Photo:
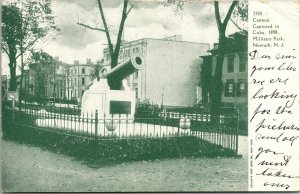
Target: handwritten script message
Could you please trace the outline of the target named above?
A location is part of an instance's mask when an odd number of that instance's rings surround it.
[[[283,27],[274,20],[266,10],[251,10],[250,14],[252,22],[250,34],[248,57],[249,63],[249,137],[250,144],[249,165],[249,182],[250,190],[271,191],[278,191],[282,190],[289,191],[297,190],[299,180],[300,182],[299,169],[299,91],[298,81],[299,69],[299,49],[290,45],[286,44],[284,35],[280,33]]]

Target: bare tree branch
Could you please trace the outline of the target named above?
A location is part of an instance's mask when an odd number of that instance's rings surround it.
[[[107,38],[109,50],[111,56],[113,56],[114,51],[110,36],[108,27],[106,21],[104,14],[104,12],[102,6],[101,0],[97,0],[99,9],[103,24],[105,29],[105,33]]]
[[[230,20],[239,30],[244,31],[246,31],[240,27],[231,17]]]
[[[3,45],[2,48],[7,55],[9,55],[8,51],[7,50]]]
[[[125,22],[125,21],[127,17],[127,13],[129,13],[131,8],[133,7],[130,8],[128,12],[127,11],[128,1],[130,0],[124,0],[124,2],[122,14],[121,22],[120,22],[118,34],[117,39],[114,55],[116,56],[113,56],[112,60],[118,60],[118,57],[120,49],[122,38]],[[117,65],[117,61],[113,61],[112,65]]]
[[[221,31],[222,25],[221,18],[220,17],[219,6],[219,2],[216,0],[214,1],[215,13],[215,17],[218,29],[220,30],[218,31]]]
[[[90,30],[95,30],[99,31],[106,32],[105,30],[100,28],[92,27],[88,25],[81,23],[78,22],[77,24],[84,27],[85,28],[92,29]]]
[[[27,49],[34,45],[36,41],[37,42],[40,38],[41,37],[36,37],[38,38],[35,38],[32,42],[28,43],[28,45],[22,48],[22,50],[19,55],[16,56],[16,59],[21,56],[21,55],[27,51]]]
[[[227,13],[227,14],[223,22],[223,25],[226,27],[229,20],[235,7],[239,1],[238,0],[234,0],[231,5],[228,12]]]
[[[130,4],[130,8],[128,10],[126,14],[126,16],[128,16],[130,12],[134,6],[135,5]]]

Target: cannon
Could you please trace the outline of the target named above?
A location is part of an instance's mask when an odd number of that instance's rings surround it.
[[[109,71],[104,73],[104,76],[108,79],[106,80],[111,80],[117,82],[115,83],[120,82],[132,74],[136,71],[142,69],[143,65],[143,60],[141,56],[137,55],[132,55],[130,58],[121,64],[118,65]]]
[[[142,69],[144,65],[142,56],[138,55],[132,55],[129,59],[122,63],[111,69],[103,68],[101,72],[100,79],[94,79],[88,90],[85,91],[82,97],[81,104],[81,115],[95,115],[96,110],[99,118],[109,117],[113,115],[117,115],[120,117],[133,118],[135,113],[135,92],[130,90],[129,86],[127,84],[126,78],[131,75],[136,71]],[[121,83],[121,87],[117,90],[115,89],[111,89],[108,84],[108,80],[117,83]]]

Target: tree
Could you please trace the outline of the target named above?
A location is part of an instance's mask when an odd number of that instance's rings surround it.
[[[90,74],[90,76],[92,80],[95,79],[99,80],[99,75],[102,68],[102,66],[98,63],[97,63],[92,70]]]
[[[228,22],[231,17],[232,14],[235,7],[238,3],[238,1],[234,0],[231,4],[229,9],[222,23],[219,8],[219,0],[214,0],[215,17],[218,29],[218,36],[219,40],[218,45],[218,55],[212,84],[214,89],[212,90],[211,99],[211,113],[214,115],[218,115],[220,112],[222,93],[223,84],[222,83],[222,73],[224,57],[225,57],[227,39],[226,36],[226,30]]]
[[[29,66],[30,70],[34,72],[34,82],[35,88],[34,88],[37,99],[40,100],[45,99],[45,92],[47,83],[49,79],[48,78],[49,75],[52,75],[56,68],[56,62],[54,58],[50,55],[47,53],[41,51],[39,52],[33,52],[29,60]],[[53,84],[55,84],[53,79]]]
[[[227,42],[226,33],[227,25],[230,20],[239,30],[243,30],[237,23],[237,22],[232,19],[232,14],[235,18],[239,17],[243,21],[247,21],[248,17],[248,3],[244,0],[238,1],[240,0],[233,0],[230,5],[229,9],[225,15],[225,17],[222,22],[219,6],[219,0],[214,0],[214,6],[215,18],[218,30],[218,54],[215,71],[213,76],[211,77],[212,81],[209,83],[212,83],[211,96],[210,94],[211,104],[211,112],[214,116],[220,114],[221,101],[222,95],[222,75],[223,63],[225,55]],[[183,10],[185,1],[183,0],[166,0],[161,3],[165,6],[176,4],[176,11]]]
[[[18,86],[16,80],[16,70],[17,66],[19,66],[21,70],[21,79],[20,84],[22,84],[23,74],[24,69],[23,56],[24,53],[31,50],[38,41],[43,38],[47,35],[49,31],[56,29],[55,25],[54,18],[51,8],[51,0],[46,0],[42,1],[36,0],[18,0],[2,6],[2,48],[4,52],[8,56],[9,62],[10,76],[11,76],[9,89],[12,91],[16,90]],[[16,65],[19,57],[21,57],[21,65]]]
[[[215,115],[219,115],[220,113],[221,102],[222,94],[222,86],[223,88],[222,79],[222,73],[224,57],[226,52],[227,46],[226,30],[228,23],[229,19],[240,31],[245,31],[238,24],[238,22],[236,22],[232,19],[232,15],[234,18],[238,18],[245,23],[248,19],[248,3],[243,0],[239,1],[240,0],[233,0],[229,8],[223,21],[222,23],[221,19],[219,7],[219,2],[218,0],[214,0],[215,18],[217,24],[218,30],[219,40],[218,45],[218,49],[217,51],[218,55],[217,59],[216,66],[213,78],[213,86],[214,90],[212,90],[211,100],[212,104],[211,105],[212,114]]]
[[[130,1],[128,0],[124,0],[122,14],[121,19],[118,30],[117,38],[115,46],[113,44],[111,38],[111,34],[108,26],[106,20],[102,4],[102,0],[97,0],[99,10],[101,18],[103,25],[103,29],[94,27],[81,23],[78,22],[77,24],[86,28],[103,32],[105,33],[108,45],[109,52],[111,60],[111,68],[113,68],[117,66],[118,65],[118,61],[120,50],[125,22],[130,12],[134,6],[128,2]],[[108,79],[108,83],[111,89],[116,90],[120,89],[122,85],[122,83],[123,82],[112,79]]]
[[[234,10],[230,19],[231,22],[235,25],[238,30],[243,31],[247,31],[248,29],[248,0],[239,0],[238,4],[237,4],[235,9]]]

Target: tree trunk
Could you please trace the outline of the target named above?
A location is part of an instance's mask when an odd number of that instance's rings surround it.
[[[128,10],[127,9],[128,4],[129,0],[124,0],[122,15],[120,23],[119,28],[117,39],[116,46],[114,50],[111,54],[111,68],[113,68],[117,66],[118,65],[118,61],[120,49],[122,41],[122,37],[125,23],[127,16],[129,13],[132,7]],[[122,81],[123,80],[118,80],[114,79],[110,78],[112,79],[108,79],[108,83],[110,87],[111,90],[120,90],[123,88]],[[108,38],[108,42],[110,45],[110,41]],[[104,24],[104,19],[103,22]],[[108,37],[110,37],[109,35]]]
[[[9,89],[11,91],[16,91],[17,89],[18,83],[17,85],[16,74],[16,69],[14,67],[16,66],[16,62],[10,62],[10,66],[9,64],[10,70],[10,74],[11,78],[10,76]]]
[[[19,106],[19,110],[21,110],[21,105],[22,105],[21,101],[26,98],[24,98],[24,94],[26,95],[24,91],[23,92],[23,88],[24,72],[24,68],[23,59],[23,55],[21,61],[22,61],[21,68],[20,84],[19,95],[19,103],[20,101]],[[24,88],[25,90],[27,89],[25,88]]]
[[[214,90],[212,90],[211,99],[211,111],[212,115],[217,116],[220,114],[221,101],[222,97],[223,86],[222,79],[223,62],[225,54],[226,44],[226,42],[225,31],[219,34],[219,38],[218,51],[217,61],[216,65],[215,72],[213,79]]]
[[[214,1],[215,13],[215,17],[218,29],[219,34],[218,55],[215,71],[215,73],[213,79],[213,89],[211,97],[211,113],[214,117],[212,118],[217,119],[220,114],[221,107],[222,91],[223,89],[222,78],[223,62],[226,50],[227,44],[227,40],[225,34],[227,25],[230,18],[234,9],[238,2],[239,1],[233,0],[229,9],[223,22],[222,23],[219,11],[219,2],[220,1],[216,0]]]
[[[23,82],[24,78],[23,80],[24,74],[24,68],[22,65],[21,72],[20,82],[19,97],[19,110],[21,110],[22,103],[21,102],[24,98],[23,99],[24,95],[25,91],[24,93],[22,86],[23,88]]]

